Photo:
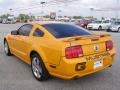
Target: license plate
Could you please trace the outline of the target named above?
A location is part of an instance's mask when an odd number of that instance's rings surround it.
[[[99,68],[97,67],[102,67],[103,65],[103,61],[101,60],[99,61],[95,61],[94,64],[94,69]]]

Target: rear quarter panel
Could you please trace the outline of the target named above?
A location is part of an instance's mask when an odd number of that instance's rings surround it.
[[[35,25],[35,29],[37,27],[42,31],[44,32],[44,36],[42,37],[34,37],[32,34],[34,31],[34,29],[31,34],[31,40],[33,41],[31,41],[32,43],[31,51],[29,52],[34,51],[38,52],[41,57],[43,60],[43,62],[48,63],[54,65],[58,65],[60,61],[60,59],[62,55],[62,45],[59,40],[55,39],[46,29],[39,25]]]

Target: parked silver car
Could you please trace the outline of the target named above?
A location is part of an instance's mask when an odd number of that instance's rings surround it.
[[[111,31],[115,31],[120,32],[120,21],[116,21],[118,22],[113,22],[110,26],[107,31],[110,32]]]

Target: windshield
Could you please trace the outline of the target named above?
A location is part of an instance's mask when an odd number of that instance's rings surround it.
[[[9,21],[13,21],[13,19],[6,19]]]
[[[93,23],[97,23],[98,24],[102,23],[102,21],[93,21]]]
[[[92,34],[88,31],[84,29],[74,25],[64,24],[46,24],[44,25],[43,25],[51,34],[57,38],[71,37],[76,36],[90,35]]]
[[[102,22],[104,23],[110,23],[110,21],[108,20],[104,21]]]

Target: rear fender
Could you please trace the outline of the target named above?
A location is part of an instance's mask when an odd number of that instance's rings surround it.
[[[43,50],[41,49],[43,48],[32,47],[30,52],[29,55],[29,60],[30,58],[30,56],[33,51],[40,55],[40,56],[45,64],[46,63],[48,62],[46,58],[46,56]],[[32,61],[30,61],[30,62],[31,62]]]

